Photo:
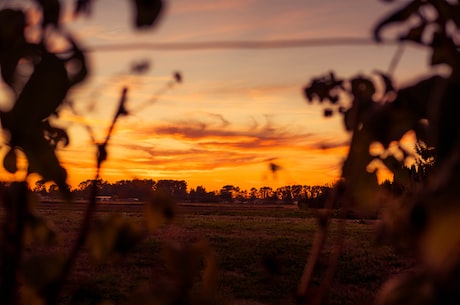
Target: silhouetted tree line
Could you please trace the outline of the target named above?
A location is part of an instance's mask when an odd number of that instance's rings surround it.
[[[187,191],[187,183],[183,180],[161,180],[155,181],[151,179],[144,179],[122,180],[112,183],[98,178],[96,182],[98,190],[98,195],[100,198],[104,197],[108,200],[115,200],[142,201],[148,200],[153,191],[160,190],[171,198],[180,201],[185,201],[193,203],[220,203],[224,202],[233,203],[265,203],[298,204],[303,207],[308,207],[319,208],[323,207],[325,200],[335,185],[290,185],[279,187],[275,189],[268,186],[263,186],[258,189],[254,187],[248,190],[232,185],[226,185],[217,191],[207,191],[204,186],[198,186]],[[38,194],[44,199],[60,199],[59,189],[56,184],[47,184],[43,181],[39,180],[35,184],[33,191]],[[79,200],[84,200],[89,198],[93,182],[93,180],[86,180],[78,184],[75,189],[71,190],[74,199]]]

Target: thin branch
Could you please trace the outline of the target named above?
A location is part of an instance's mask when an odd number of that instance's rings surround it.
[[[105,148],[109,141],[115,124],[120,116],[126,114],[125,105],[127,92],[127,88],[125,87],[122,92],[118,109],[108,130],[104,143],[98,145],[97,165],[95,177],[93,180],[89,201],[80,227],[80,231],[76,241],[56,281],[55,281],[48,287],[49,291],[45,294],[55,299],[48,300],[47,304],[56,304],[58,294],[61,289],[63,284],[68,276],[85,242],[90,231],[90,224],[93,215],[96,209],[96,199],[98,190],[97,181],[99,180],[101,167],[106,158],[106,155],[101,155],[101,149],[105,152]]]
[[[392,59],[388,68],[387,74],[391,77],[394,73],[398,64],[399,64],[401,58],[403,54],[405,49],[405,45],[401,44],[400,44],[396,50],[396,51]]]

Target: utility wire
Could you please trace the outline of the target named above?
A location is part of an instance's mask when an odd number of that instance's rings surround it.
[[[246,40],[224,41],[211,41],[189,42],[165,42],[151,43],[147,42],[135,43],[111,44],[101,44],[87,47],[85,51],[90,52],[111,52],[120,51],[143,50],[183,51],[215,49],[274,49],[297,48],[317,47],[338,46],[359,46],[384,44],[382,42],[376,42],[370,38],[358,37],[332,37],[330,38],[292,39],[244,41]],[[399,44],[399,41],[384,41],[385,45]]]

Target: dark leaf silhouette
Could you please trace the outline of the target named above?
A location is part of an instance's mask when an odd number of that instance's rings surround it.
[[[151,197],[145,204],[144,211],[147,227],[151,232],[155,231],[158,228],[163,225],[171,222],[176,213],[176,203],[170,196],[160,189],[152,193]]]
[[[133,0],[135,5],[135,25],[137,28],[150,27],[154,25],[158,20],[160,16],[163,9],[163,0]]]
[[[91,11],[92,0],[76,0],[75,2],[74,15],[77,16],[81,14],[83,14],[90,15]]]
[[[423,42],[423,35],[427,26],[427,23],[423,22],[418,26],[414,27],[409,30],[408,33],[400,37],[400,40],[406,40],[411,41],[422,44]]]
[[[56,27],[60,26],[59,25],[60,11],[60,4],[59,0],[36,0],[41,6],[43,11],[42,22],[42,26],[45,27],[48,25],[52,25]]]
[[[17,64],[23,51],[24,47],[26,44],[24,33],[24,31],[26,24],[25,14],[20,10],[4,9],[0,11],[0,56],[1,74],[4,81],[11,87],[13,87],[15,73]]]
[[[379,71],[375,71],[375,73],[381,77],[384,83],[384,94],[387,94],[391,92],[395,92],[396,91],[391,78],[385,73]]]
[[[181,83],[183,81],[182,74],[179,72],[175,72],[174,74],[174,78],[177,83]]]
[[[419,8],[425,4],[425,1],[416,0],[412,0],[406,5],[397,11],[391,14],[378,23],[374,28],[374,39],[379,42],[381,41],[381,32],[383,28],[390,24],[396,23],[403,22],[407,20],[416,13],[418,12]]]
[[[327,109],[324,109],[324,117],[331,117],[333,114],[333,110],[329,108],[325,108]]]
[[[102,263],[115,260],[120,258],[127,254],[143,237],[143,232],[139,226],[131,222],[119,215],[113,215],[97,222],[87,241],[87,245],[92,256],[98,263]]]
[[[64,146],[68,145],[70,140],[67,133],[64,129],[58,128],[51,126],[49,122],[45,121],[43,124],[43,127],[45,139],[49,141],[49,143],[53,146],[57,146],[59,142],[60,143],[62,142]]]
[[[3,162],[3,167],[9,172],[14,174],[17,170],[17,156],[15,151],[14,148],[10,148],[10,150],[8,151],[4,157]]]

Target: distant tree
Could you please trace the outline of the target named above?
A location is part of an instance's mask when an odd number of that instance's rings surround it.
[[[256,200],[258,197],[258,190],[255,188],[253,186],[250,190],[249,195],[251,200]]]
[[[284,187],[277,188],[276,192],[277,194],[277,198],[279,198],[284,203],[292,203],[293,199],[292,189],[291,186],[282,186]]]
[[[43,196],[47,194],[48,193],[46,187],[46,182],[42,180],[37,180],[35,183],[35,188],[34,186],[33,192],[37,193]]]
[[[225,185],[220,189],[219,194],[220,198],[225,201],[232,201],[234,197],[234,191],[235,187],[232,185]]]
[[[156,190],[160,190],[172,198],[176,199],[177,200],[185,200],[187,197],[187,183],[183,180],[159,180],[156,184],[154,188]]]

